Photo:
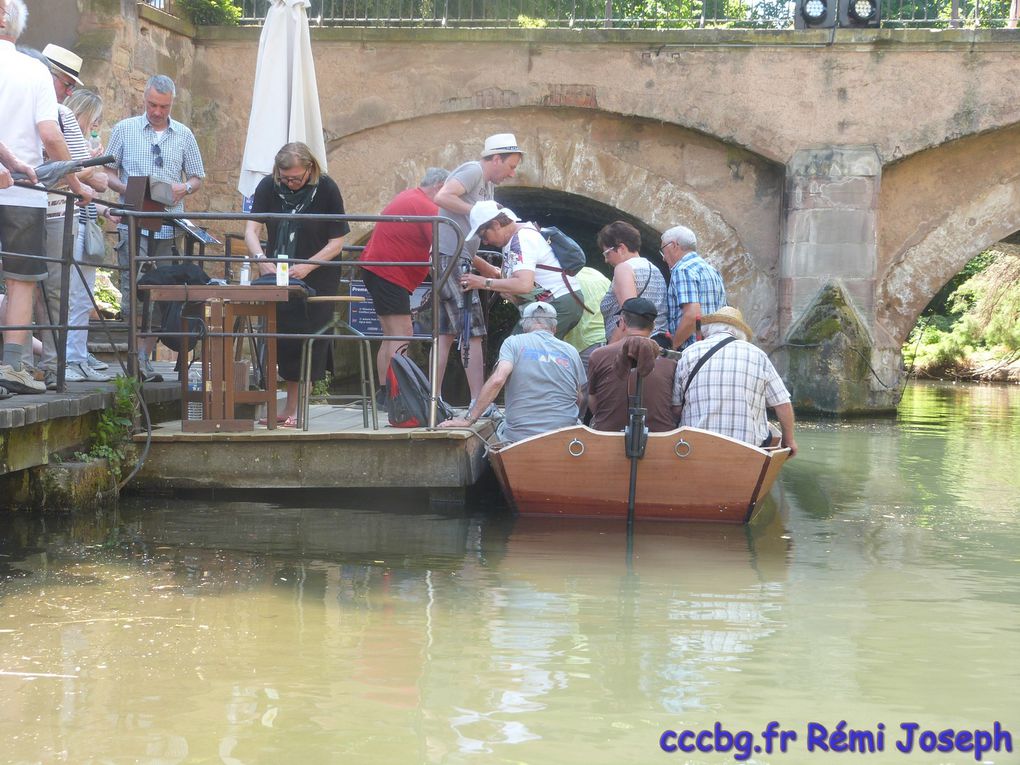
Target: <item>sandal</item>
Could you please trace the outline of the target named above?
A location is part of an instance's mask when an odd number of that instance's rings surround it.
[[[279,423],[279,427],[284,428],[297,428],[298,426],[297,419],[296,415],[282,419]]]

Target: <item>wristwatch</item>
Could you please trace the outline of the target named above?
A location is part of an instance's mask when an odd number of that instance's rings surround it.
[[[491,278],[486,278],[484,284],[485,288],[491,290],[492,288],[492,283],[493,279]]]
[[[193,188],[190,182],[186,182],[185,185],[185,190],[187,195],[189,195],[193,193]]]

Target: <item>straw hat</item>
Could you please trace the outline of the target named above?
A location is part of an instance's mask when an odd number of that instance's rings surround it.
[[[713,313],[702,317],[701,322],[703,326],[713,323],[723,323],[734,327],[744,332],[749,339],[753,338],[754,334],[752,330],[745,322],[740,310],[731,306],[725,306]]]
[[[48,59],[53,70],[69,77],[80,86],[85,85],[79,77],[83,61],[80,56],[62,47],[52,44],[47,44],[42,52],[44,57]]]

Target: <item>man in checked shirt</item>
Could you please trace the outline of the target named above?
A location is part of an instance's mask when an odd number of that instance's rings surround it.
[[[166,75],[155,75],[148,80],[144,92],[144,114],[122,120],[114,126],[106,153],[117,157],[118,178],[109,180],[109,186],[123,195],[129,176],[145,176],[171,184],[174,202],[166,211],[183,214],[185,197],[194,193],[201,187],[205,173],[201,155],[194,135],[188,127],[170,117],[176,90],[174,82]],[[152,257],[171,255],[175,242],[174,227],[165,224],[157,233],[141,237],[138,255]],[[149,360],[156,338],[146,338],[139,346],[139,370],[144,382],[161,381],[161,376],[155,373]],[[128,265],[128,227],[122,222],[118,227],[120,238],[117,248],[119,265],[125,269]],[[127,270],[122,270],[120,276],[123,315],[127,318],[130,310],[130,280]]]
[[[702,428],[757,446],[775,446],[773,435],[766,416],[766,406],[774,409],[782,430],[781,445],[791,449],[790,458],[797,454],[797,446],[794,436],[794,414],[789,393],[766,353],[749,342],[753,334],[738,309],[726,306],[702,319],[703,340],[695,342],[686,349],[678,363],[674,380],[673,405],[682,409],[679,425]],[[707,357],[706,361],[698,368],[699,362]]]

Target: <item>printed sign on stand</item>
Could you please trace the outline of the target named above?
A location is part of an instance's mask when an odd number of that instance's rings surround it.
[[[361,333],[368,336],[379,336],[384,335],[370,295],[362,280],[352,280],[350,286],[350,296],[355,297],[364,297],[366,301],[351,303],[350,320],[351,327]],[[431,287],[430,282],[419,286],[410,297],[410,303],[412,311],[419,306]]]

